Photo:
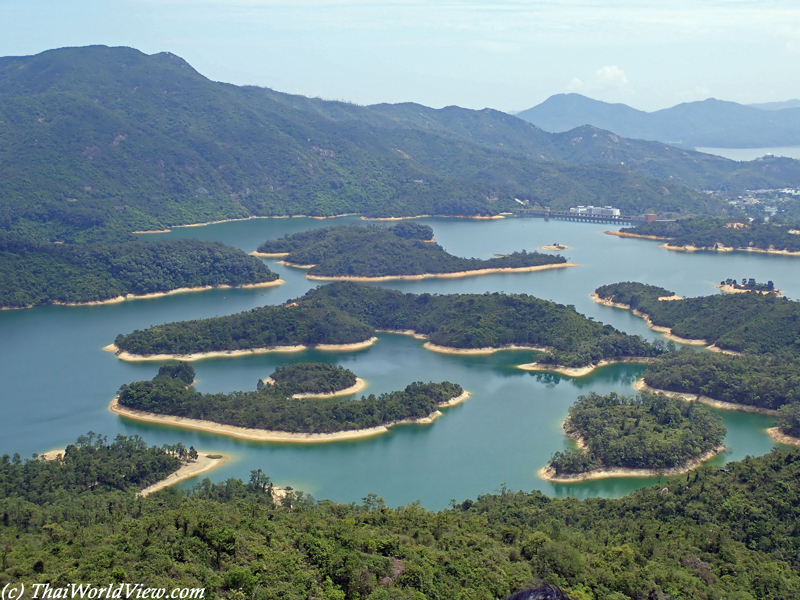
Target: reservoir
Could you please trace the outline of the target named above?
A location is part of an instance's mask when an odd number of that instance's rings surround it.
[[[385,434],[360,440],[314,444],[260,443],[123,419],[107,409],[121,384],[154,377],[160,363],[128,363],[101,349],[120,334],[166,322],[230,314],[298,297],[317,284],[304,278],[304,271],[265,261],[286,283],[275,288],[214,290],[90,307],[45,306],[26,310],[0,311],[0,405],[0,454],[18,452],[24,457],[64,446],[90,430],[110,437],[137,434],[153,444],[177,443],[232,455],[231,461],[208,475],[216,482],[235,477],[247,480],[252,470],[261,468],[277,484],[340,502],[356,502],[373,492],[393,506],[419,501],[430,510],[501,489],[538,489],[551,496],[619,496],[658,479],[607,479],[577,484],[555,484],[541,480],[537,474],[553,452],[571,447],[560,426],[577,396],[591,392],[631,394],[643,365],[611,365],[581,378],[521,371],[515,366],[532,360],[530,351],[507,351],[486,355],[459,356],[435,353],[422,348],[423,341],[396,334],[380,334],[377,344],[355,352],[308,352],[209,359],[195,362],[199,392],[251,390],[281,364],[313,360],[341,364],[367,381],[366,395],[401,389],[413,381],[453,381],[472,392],[469,400],[443,411],[444,415],[429,425],[398,425]],[[482,258],[557,243],[571,247],[562,254],[581,267],[535,272],[374,284],[413,293],[525,293],[575,307],[582,314],[652,340],[659,336],[628,311],[600,306],[588,297],[599,285],[634,280],[662,286],[686,297],[718,293],[714,286],[726,278],[770,280],[790,298],[800,298],[800,258],[752,253],[670,252],[654,241],[617,238],[601,232],[612,226],[551,220],[515,218],[486,221],[427,217],[418,221],[433,227],[437,242],[454,255]],[[265,239],[316,227],[360,221],[355,216],[332,219],[257,219],[175,229],[170,233],[141,236],[148,240],[187,237],[221,241],[251,252]],[[772,417],[719,410],[725,421],[729,451],[713,459],[712,465],[765,453],[776,445],[764,430],[774,424]]]

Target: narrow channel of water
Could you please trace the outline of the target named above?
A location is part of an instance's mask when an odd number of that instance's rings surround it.
[[[510,489],[540,489],[549,495],[618,496],[656,480],[610,479],[571,485],[557,485],[542,481],[536,474],[554,451],[569,447],[560,425],[577,396],[591,391],[633,393],[632,383],[643,368],[635,365],[612,365],[579,379],[523,372],[516,365],[530,360],[530,352],[518,351],[481,356],[442,355],[422,349],[422,342],[406,336],[383,334],[374,346],[351,354],[311,351],[295,354],[272,354],[195,362],[199,391],[210,392],[250,389],[279,365],[304,360],[325,360],[352,369],[370,384],[364,394],[398,390],[413,381],[456,381],[472,392],[470,400],[449,409],[434,424],[398,426],[385,435],[354,441],[307,445],[245,442],[222,436],[129,421],[106,410],[120,384],[154,376],[157,363],[124,363],[101,349],[118,334],[170,321],[229,314],[299,296],[316,284],[303,277],[304,272],[266,261],[287,283],[281,287],[255,290],[216,290],[94,307],[49,307],[0,312],[0,369],[3,418],[0,422],[0,453],[18,452],[24,456],[63,446],[89,430],[109,435],[140,434],[150,443],[176,443],[233,454],[234,459],[209,476],[216,481],[231,477],[248,478],[252,469],[262,468],[276,483],[304,490],[319,498],[357,502],[372,491],[394,506],[418,500],[432,509],[499,489],[504,482]],[[798,258],[744,253],[681,253],[662,250],[657,243],[602,235],[603,225],[529,219],[506,219],[487,222],[456,219],[422,219],[433,227],[438,242],[455,255],[483,257],[559,242],[571,247],[563,254],[581,267],[521,274],[503,274],[455,279],[391,282],[382,285],[413,293],[527,293],[577,307],[578,311],[630,333],[654,339],[654,333],[629,312],[596,305],[588,296],[598,285],[628,280],[661,285],[683,296],[715,293],[714,284],[727,277],[770,279],[791,298],[799,297]],[[309,219],[261,219],[182,229],[145,239],[184,237],[220,240],[251,252],[265,239],[308,228],[359,221],[351,217],[321,221]],[[769,417],[720,410],[729,433],[725,441],[732,451],[714,459],[716,464],[766,452],[776,445],[763,430],[774,423]]]

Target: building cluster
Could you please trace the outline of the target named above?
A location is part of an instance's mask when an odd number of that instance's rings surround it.
[[[579,206],[574,208],[570,208],[570,214],[612,217],[618,217],[621,215],[620,210],[610,206],[602,207],[597,207],[589,205],[591,206]]]

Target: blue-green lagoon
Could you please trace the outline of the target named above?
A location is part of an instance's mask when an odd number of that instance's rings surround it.
[[[577,396],[592,391],[634,393],[632,384],[644,368],[638,365],[611,365],[579,379],[520,371],[515,365],[531,361],[530,351],[508,351],[487,355],[447,355],[425,350],[420,339],[385,333],[374,346],[355,352],[306,352],[210,359],[194,362],[200,392],[249,390],[281,364],[309,360],[330,361],[350,369],[369,383],[364,393],[378,393],[399,389],[413,381],[452,380],[471,392],[470,400],[450,408],[431,425],[398,425],[383,435],[351,441],[304,444],[248,442],[224,436],[128,420],[107,410],[120,384],[153,377],[159,363],[128,363],[101,349],[119,334],[165,322],[229,314],[298,297],[317,284],[304,278],[305,272],[266,261],[287,283],[276,288],[215,290],[91,307],[51,306],[0,312],[0,369],[3,418],[0,422],[0,453],[19,453],[25,456],[66,445],[90,430],[110,436],[139,434],[152,444],[175,443],[231,454],[233,460],[208,475],[215,481],[236,477],[247,479],[251,470],[261,468],[279,485],[290,485],[320,498],[356,503],[372,491],[394,506],[419,500],[430,509],[500,489],[539,489],[553,496],[619,496],[656,480],[615,478],[568,485],[545,482],[536,475],[554,451],[569,447],[560,425]],[[415,293],[526,293],[576,307],[577,311],[630,333],[653,339],[657,335],[629,312],[597,305],[588,295],[599,285],[628,280],[660,285],[684,296],[716,294],[715,284],[725,278],[753,277],[761,281],[771,280],[792,299],[800,297],[799,259],[792,257],[745,253],[682,253],[663,250],[656,241],[624,239],[603,234],[604,225],[514,218],[489,221],[432,218],[419,220],[433,227],[438,242],[452,254],[484,258],[558,242],[571,248],[562,254],[581,267],[526,273],[381,283],[387,287]],[[359,221],[354,216],[322,221],[304,218],[251,220],[175,229],[172,233],[142,236],[146,239],[185,237],[219,240],[251,252],[265,239],[310,228]],[[714,464],[768,452],[775,444],[764,431],[774,420],[760,415],[720,410],[728,430],[726,441],[730,451],[714,459]]]

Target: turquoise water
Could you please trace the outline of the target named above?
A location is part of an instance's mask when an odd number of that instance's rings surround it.
[[[0,312],[0,372],[3,418],[0,422],[0,453],[19,453],[25,456],[63,446],[90,430],[110,436],[138,434],[153,444],[182,442],[204,450],[229,453],[234,459],[208,476],[217,481],[232,477],[248,478],[251,470],[261,468],[279,485],[291,485],[317,497],[356,503],[372,491],[394,506],[419,500],[432,510],[500,488],[539,490],[554,496],[618,496],[656,480],[610,479],[567,485],[544,482],[536,474],[554,451],[569,447],[560,425],[577,396],[591,391],[631,393],[641,365],[612,365],[579,379],[520,371],[515,365],[531,361],[531,352],[517,351],[478,356],[442,355],[425,350],[420,339],[384,333],[372,348],[346,353],[312,351],[202,360],[195,363],[199,391],[210,392],[251,389],[279,365],[298,361],[325,360],[350,368],[369,383],[364,394],[398,390],[413,381],[458,381],[473,396],[429,425],[399,425],[386,434],[360,440],[319,444],[258,443],[123,419],[106,409],[121,384],[154,376],[157,363],[126,363],[101,349],[121,333],[171,321],[228,314],[297,297],[315,285],[298,270],[266,261],[287,283],[276,288],[215,290],[93,307],[49,307]],[[530,294],[575,306],[578,311],[625,331],[653,339],[656,335],[630,312],[596,305],[588,296],[599,285],[627,280],[658,284],[683,295],[715,294],[714,284],[727,277],[772,280],[792,299],[800,295],[797,258],[743,253],[677,253],[660,249],[658,243],[602,235],[603,225],[529,219],[475,221],[456,219],[421,219],[433,227],[438,242],[455,255],[482,257],[559,242],[572,248],[562,253],[581,267],[520,274],[500,274],[458,279],[388,282],[383,285],[408,292],[465,293],[501,292]],[[219,240],[252,252],[264,239],[314,227],[359,221],[349,217],[323,221],[308,219],[260,219],[173,230],[170,234],[148,235],[145,239],[188,237]],[[776,445],[763,430],[773,424],[772,418],[722,410],[730,452],[714,459],[717,464],[767,452]]]

